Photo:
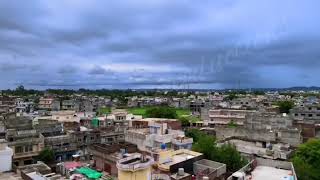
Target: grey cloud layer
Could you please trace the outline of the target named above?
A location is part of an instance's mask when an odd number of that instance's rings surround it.
[[[169,1],[165,0],[145,1],[140,0],[116,1],[44,1],[36,0],[23,4],[19,1],[5,0],[0,2],[0,88],[9,88],[21,83],[34,88],[53,87],[59,87],[78,88],[84,86],[89,88],[112,87],[110,88],[181,87],[185,83],[189,83],[198,88],[226,88],[233,87],[240,81],[243,87],[277,87],[301,85],[318,85],[320,74],[317,70],[320,64],[320,31],[320,23],[316,21],[320,16],[317,9],[320,5],[317,0],[307,0],[302,2],[297,0],[285,0],[280,2],[275,0],[257,1],[253,0],[219,1],[204,1],[198,2],[187,0]],[[310,76],[307,72],[313,72],[315,76]],[[307,77],[309,84],[303,84]],[[272,71],[279,73],[272,76]]]

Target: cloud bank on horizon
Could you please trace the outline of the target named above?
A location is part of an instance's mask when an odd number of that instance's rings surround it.
[[[213,0],[196,1],[188,0],[171,1],[167,0],[124,0],[120,1],[86,0],[51,1],[33,0],[26,3],[16,0],[1,0],[0,5],[0,89],[13,88],[20,84],[30,88],[135,88],[185,88],[188,83],[191,88],[235,88],[240,83],[241,88],[304,86],[320,85],[320,31],[319,14],[320,1],[314,0],[299,1],[295,0],[227,0],[223,1]]]

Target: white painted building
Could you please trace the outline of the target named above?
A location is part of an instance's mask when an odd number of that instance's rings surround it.
[[[0,173],[2,172],[11,171],[12,167],[12,162],[13,150],[7,146],[7,142],[3,139],[0,139]]]

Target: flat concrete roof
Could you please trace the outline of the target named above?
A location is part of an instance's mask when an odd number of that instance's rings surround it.
[[[289,179],[291,172],[290,170],[279,169],[277,168],[265,166],[257,166],[252,172],[252,180],[284,180]]]
[[[0,179],[11,180],[22,180],[22,179],[18,174],[11,172],[3,172],[5,173],[0,173]]]

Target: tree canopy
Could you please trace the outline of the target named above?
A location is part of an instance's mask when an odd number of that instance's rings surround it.
[[[161,118],[176,119],[178,116],[175,109],[174,108],[166,107],[153,107],[146,110],[146,116],[150,118]]]
[[[299,146],[295,153],[293,158],[292,159],[297,175],[300,180],[319,180],[320,178],[320,139],[311,139],[306,143]]]
[[[186,132],[186,136],[191,137],[193,138],[194,142],[193,146],[193,150],[199,152],[203,153],[204,155],[207,159],[223,163],[227,165],[227,168],[228,172],[235,172],[248,163],[248,161],[244,158],[241,155],[236,149],[234,145],[230,144],[225,144],[221,146],[217,146],[215,137],[206,134],[197,129],[191,129]]]
[[[180,117],[179,120],[180,121],[182,126],[185,127],[189,126],[190,124],[189,119],[186,117]]]
[[[52,149],[48,148],[44,148],[40,153],[38,157],[39,160],[45,162],[45,163],[49,163],[53,161],[54,159],[54,151]]]
[[[290,109],[292,109],[294,106],[294,102],[290,101],[280,101],[276,104],[279,106],[280,113],[289,113]]]

